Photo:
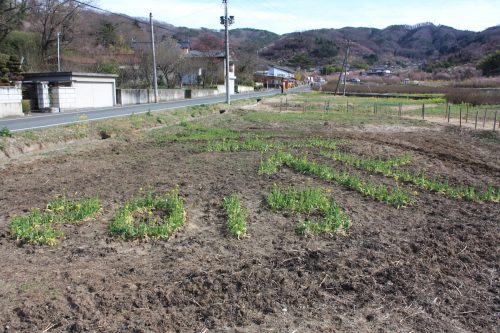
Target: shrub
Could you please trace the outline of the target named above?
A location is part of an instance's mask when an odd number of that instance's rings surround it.
[[[23,113],[29,113],[31,110],[31,101],[29,100],[22,100],[22,109]]]
[[[0,137],[12,137],[12,133],[10,131],[7,127],[2,127],[0,130]]]

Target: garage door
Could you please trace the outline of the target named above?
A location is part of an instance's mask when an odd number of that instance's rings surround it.
[[[75,82],[74,84],[76,96],[76,103],[78,108],[88,108],[109,107],[114,105],[114,98],[113,83],[99,83],[79,82]]]

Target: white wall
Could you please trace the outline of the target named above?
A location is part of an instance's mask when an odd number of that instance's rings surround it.
[[[76,92],[75,87],[53,87],[51,90],[52,101],[53,101],[52,107],[58,108],[62,111],[77,108],[76,97]]]
[[[154,89],[117,89],[117,103],[122,105],[141,104],[154,103]],[[158,89],[158,101],[162,102],[183,99],[185,98],[185,89]]]
[[[13,116],[23,116],[22,107],[22,92],[20,88],[14,87],[0,87],[0,118],[4,117]]]
[[[75,106],[77,108],[90,108],[107,107],[111,107],[115,105],[114,96],[115,96],[114,87],[114,83],[104,82],[84,82],[79,81],[73,82],[73,86],[75,89],[75,93],[76,97]]]
[[[240,93],[253,92],[255,90],[253,86],[246,86],[238,85],[236,90],[237,90],[238,93]]]
[[[226,87],[222,86],[224,90],[222,91],[218,89],[192,89],[191,92],[191,98],[209,97],[218,95],[222,93],[225,93],[225,88]]]

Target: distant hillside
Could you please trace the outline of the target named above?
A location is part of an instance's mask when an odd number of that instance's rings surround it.
[[[321,65],[341,62],[347,39],[351,40],[351,51],[354,61],[367,65],[375,63],[389,63],[408,64],[414,62],[423,62],[446,61],[452,65],[476,62],[487,53],[500,48],[500,26],[490,28],[480,33],[459,30],[445,26],[437,26],[427,23],[414,26],[399,25],[388,27],[384,29],[346,27],[341,29],[328,29],[314,30],[283,35],[265,48],[260,54],[267,59],[285,64],[293,64],[293,59],[296,54],[301,53],[306,54],[314,65]]]
[[[488,53],[500,49],[500,26],[492,27],[481,32],[462,31],[449,27],[426,23],[413,26],[401,25],[390,26],[384,29],[347,27],[339,29],[322,29],[280,35],[264,30],[243,28],[230,30],[230,47],[246,78],[251,78],[251,71],[270,62],[289,66],[306,68],[317,66],[341,64],[346,47],[346,40],[351,40],[351,51],[350,64],[359,68],[367,67],[376,64],[388,64],[414,67],[418,65],[429,71],[467,64],[474,66]],[[0,44],[0,52],[23,59],[25,67],[30,70],[45,70],[55,68],[56,60],[57,31],[62,31],[61,40],[62,58],[70,68],[78,69],[80,64],[93,64],[97,65],[115,60],[120,65],[136,66],[139,61],[147,63],[146,57],[150,50],[150,37],[148,19],[106,14],[83,7],[67,22],[58,26],[44,26],[44,24],[57,22],[64,12],[45,17],[40,12],[40,8],[32,7],[22,23]],[[176,41],[184,48],[203,50],[224,50],[224,34],[222,30],[176,27],[168,23],[156,21],[155,34],[159,49],[166,53]],[[87,70],[102,70],[88,66],[81,68]],[[68,2],[67,12],[73,4]]]

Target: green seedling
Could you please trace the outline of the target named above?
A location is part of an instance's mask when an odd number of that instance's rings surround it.
[[[246,222],[247,213],[246,209],[242,207],[240,199],[237,195],[233,195],[224,198],[223,205],[227,215],[227,222],[229,226],[229,230],[232,235],[238,238],[245,236],[247,231]]]

